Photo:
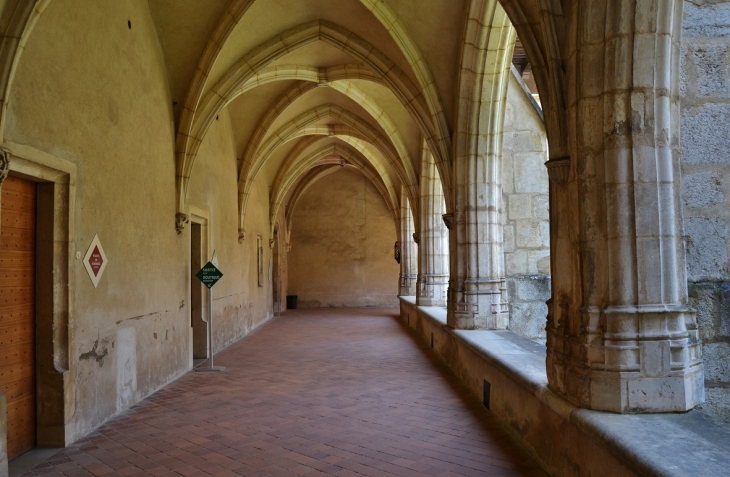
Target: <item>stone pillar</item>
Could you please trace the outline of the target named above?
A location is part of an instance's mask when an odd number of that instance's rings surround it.
[[[421,173],[420,193],[421,204],[420,208],[421,216],[418,238],[419,249],[418,251],[417,306],[446,306],[446,299],[449,275],[449,252],[448,245],[449,241],[448,232],[442,218],[446,211],[443,190],[437,172],[434,159],[429,150],[424,146]]]
[[[547,368],[550,389],[582,407],[618,412],[662,412],[687,410],[703,400],[703,372],[694,311],[688,307],[678,191],[680,154],[679,141],[679,48],[683,0],[637,0],[633,2],[603,2],[598,9],[593,1],[573,0],[566,3],[566,71],[569,112],[567,120],[570,157],[553,157],[547,164],[551,181],[551,271],[554,279],[552,296],[549,302]]]
[[[400,266],[399,289],[399,296],[416,296],[416,287],[418,266],[417,265],[418,255],[416,245],[413,238],[414,230],[414,223],[410,205],[407,196],[405,187],[402,187],[400,198],[400,235],[399,239],[400,247]]]
[[[460,92],[458,121],[455,144],[454,165],[455,211],[444,219],[451,223],[451,261],[447,323],[455,329],[506,329],[509,323],[509,314],[506,298],[503,235],[504,212],[502,203],[501,154],[505,108],[515,36],[515,31],[499,2],[472,2],[460,73],[462,84]]]

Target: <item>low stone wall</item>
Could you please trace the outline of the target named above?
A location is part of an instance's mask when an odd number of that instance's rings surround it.
[[[503,425],[540,463],[550,475],[571,476],[691,476],[701,469],[702,475],[725,476],[730,465],[730,429],[699,412],[664,414],[624,415],[579,409],[548,390],[545,366],[546,347],[508,331],[481,331],[453,330],[446,325],[446,309],[416,306],[414,297],[401,297],[400,319],[436,351]]]

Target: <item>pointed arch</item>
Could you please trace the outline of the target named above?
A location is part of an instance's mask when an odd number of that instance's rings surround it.
[[[338,156],[354,165],[372,182],[382,195],[394,221],[398,222],[398,198],[392,183],[389,183],[388,178],[381,176],[369,166],[369,161],[358,151],[352,148],[338,144],[329,144],[306,155],[294,158],[281,168],[274,185],[271,196],[270,213],[272,218],[276,217],[283,201],[289,191],[300,177],[303,177],[314,164],[330,156]],[[333,163],[340,166],[340,161]]]
[[[2,11],[0,37],[0,65],[4,65],[0,70],[0,109],[0,144],[4,143],[4,135],[7,116],[8,103],[15,75],[27,42],[36,24],[52,0],[9,0]]]
[[[179,131],[178,137],[184,137],[181,143],[184,147],[178,147],[176,152],[178,200],[178,207],[183,213],[188,182],[195,156],[204,135],[217,113],[239,94],[242,86],[252,77],[276,59],[309,43],[319,40],[332,44],[364,63],[373,71],[378,81],[390,89],[409,110],[422,129],[422,133],[433,149],[442,150],[445,146],[439,142],[448,142],[446,138],[439,137],[433,126],[434,121],[438,121],[437,113],[433,118],[428,110],[423,94],[394,63],[371,45],[348,30],[330,22],[317,20],[290,29],[255,48],[236,63],[206,95],[201,101],[196,111],[196,118],[185,131]],[[445,177],[450,175],[448,164],[441,164]]]

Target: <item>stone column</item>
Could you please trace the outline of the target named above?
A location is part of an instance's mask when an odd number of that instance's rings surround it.
[[[449,275],[449,242],[448,231],[443,221],[443,215],[446,211],[443,190],[437,172],[434,159],[429,150],[424,146],[421,172],[420,195],[421,202],[420,211],[421,221],[418,235],[419,253],[417,285],[417,306],[446,306],[446,299]]]
[[[703,400],[703,372],[694,311],[688,307],[678,191],[679,143],[679,48],[683,0],[637,0],[633,2],[597,2],[573,0],[566,3],[566,71],[569,112],[567,120],[570,157],[554,157],[547,163],[551,182],[551,240],[553,291],[549,304],[547,369],[550,388],[581,407],[618,412],[651,412],[686,411]]]
[[[450,223],[452,260],[450,272],[448,324],[455,329],[506,329],[509,323],[509,314],[506,298],[503,235],[504,213],[502,203],[501,154],[506,97],[515,38],[515,31],[499,2],[482,3],[472,1],[460,73],[462,84],[460,92],[458,122],[455,141],[454,172],[455,211],[444,219]]]
[[[406,188],[402,185],[400,199],[400,235],[399,239],[400,249],[400,266],[399,289],[399,296],[416,296],[416,287],[418,266],[417,265],[418,255],[416,245],[413,238],[414,230],[414,224],[411,209],[406,192]]]

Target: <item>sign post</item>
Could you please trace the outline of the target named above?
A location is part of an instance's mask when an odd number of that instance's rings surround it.
[[[208,337],[209,359],[209,366],[195,368],[195,371],[201,372],[218,371],[223,371],[226,367],[218,367],[214,366],[213,333],[213,327],[212,323],[213,319],[212,300],[212,288],[224,274],[214,265],[213,261],[217,261],[214,253],[213,260],[205,265],[195,276],[208,288]]]

